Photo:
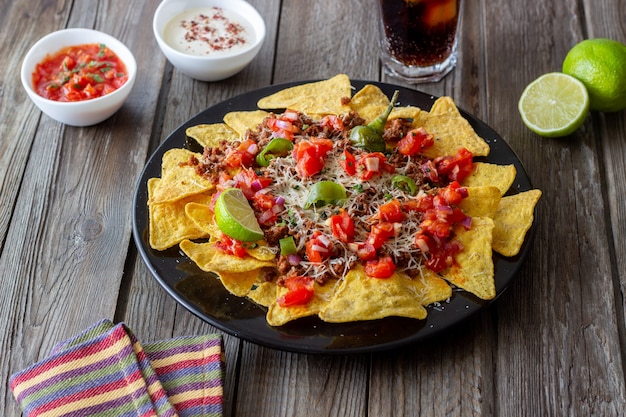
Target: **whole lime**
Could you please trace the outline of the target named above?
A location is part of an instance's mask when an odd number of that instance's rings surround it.
[[[626,45],[614,40],[602,38],[585,40],[575,45],[568,53],[563,63],[562,72],[572,76],[582,81],[588,91],[590,100],[590,109],[605,112],[614,112],[626,108]]]

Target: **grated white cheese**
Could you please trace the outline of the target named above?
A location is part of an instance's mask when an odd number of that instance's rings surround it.
[[[320,264],[302,261],[301,265],[305,270],[305,274],[314,278],[329,274],[341,277],[345,276],[355,262],[359,261],[358,256],[345,244],[333,236],[332,231],[327,223],[328,217],[343,208],[351,215],[355,224],[355,242],[364,242],[369,234],[369,227],[377,221],[373,219],[380,206],[395,198],[401,201],[419,198],[415,196],[410,196],[392,185],[391,180],[395,174],[405,175],[404,168],[398,168],[394,174],[384,172],[368,180],[361,180],[358,175],[352,176],[346,173],[341,164],[342,149],[334,148],[327,156],[324,170],[313,178],[303,179],[297,173],[295,159],[291,156],[274,158],[266,169],[265,174],[273,179],[273,183],[268,187],[271,194],[285,198],[285,210],[279,215],[285,220],[291,235],[298,237],[296,244],[298,251],[304,250],[306,242],[316,230],[325,234],[332,243],[336,253],[333,257]],[[421,269],[424,255],[414,244],[414,236],[419,230],[420,220],[417,213],[408,213],[406,218],[397,230],[397,235],[385,243],[382,249],[396,260],[404,258],[403,267],[397,270],[409,272],[414,276]],[[346,190],[347,198],[342,206],[327,206],[320,208],[303,209],[310,187],[317,182],[327,180],[341,184]],[[363,210],[358,198],[361,193],[367,193],[369,197],[367,203],[368,209],[365,215],[357,218],[353,214]]]

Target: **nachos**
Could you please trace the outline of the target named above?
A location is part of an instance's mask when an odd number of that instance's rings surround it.
[[[288,88],[259,100],[257,110],[225,114],[224,123],[193,126],[187,130],[188,139],[201,147],[202,153],[175,148],[164,155],[161,178],[149,180],[150,244],[159,251],[176,245],[202,270],[214,273],[231,293],[267,307],[267,323],[276,327],[299,318],[315,315],[328,322],[346,322],[397,316],[425,319],[428,305],[448,300],[455,288],[486,300],[495,298],[493,251],[509,257],[517,254],[533,221],[534,208],[542,192],[535,190],[507,195],[516,175],[514,166],[474,162],[475,157],[489,155],[489,145],[475,132],[448,96],[437,100],[430,111],[410,106],[396,106],[397,96],[389,98],[376,86],[369,85],[352,95],[349,78],[342,74],[327,80]],[[239,241],[220,228],[215,213],[215,203],[221,193],[234,188],[241,190],[263,238],[253,241]]]

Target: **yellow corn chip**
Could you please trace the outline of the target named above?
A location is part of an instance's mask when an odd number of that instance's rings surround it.
[[[417,294],[416,301],[420,302],[424,307],[434,303],[444,301],[450,298],[452,294],[452,290],[449,284],[435,273],[427,268],[424,268],[419,275],[413,278],[413,284],[415,287]]]
[[[501,200],[494,218],[495,222],[493,248],[496,252],[508,257],[514,256],[518,254],[520,250],[527,232],[532,225],[534,218],[534,209],[538,201],[542,194],[540,190],[535,189],[504,197]]]
[[[366,275],[363,267],[359,265],[350,270],[346,275],[329,303],[319,314],[322,320],[335,323],[378,319],[390,316],[397,316],[424,319],[428,313],[420,301],[416,300],[417,292],[414,282],[411,278],[403,274],[395,273],[390,277],[385,279],[371,278]]]
[[[516,176],[516,169],[514,165],[499,165],[482,162],[474,162],[470,175],[463,180],[461,185],[468,187],[495,186],[499,188],[501,195],[503,195],[507,192],[514,181]]]
[[[240,139],[240,135],[226,124],[224,123],[218,123],[214,124],[204,124],[192,126],[186,129],[186,135],[188,139],[191,139],[198,143],[201,147],[211,147],[209,148],[217,147],[222,140],[230,142]]]
[[[261,110],[255,110],[253,111],[240,111],[227,113],[223,119],[225,123],[241,137],[243,138],[248,130],[255,130],[256,128],[269,114],[268,112]]]
[[[492,247],[492,236],[494,225],[493,219],[483,217],[477,217],[472,219],[472,226],[470,230],[466,230],[461,226],[456,227],[457,234],[456,239],[462,244],[464,249],[455,256],[456,264],[445,270],[441,274],[448,282],[473,294],[482,299],[488,300],[494,298],[496,294],[494,275],[494,269]]]
[[[185,240],[180,243],[181,250],[203,270],[209,272],[245,273],[257,269],[268,267],[276,267],[272,261],[265,261],[257,259],[251,256],[247,256],[242,258],[225,253],[216,248],[214,242],[208,242],[196,243],[189,240]]]
[[[205,193],[215,188],[214,184],[206,178],[196,174],[194,166],[189,164],[190,158],[192,157],[201,158],[200,154],[194,153],[184,149],[174,148],[166,152],[163,157],[161,181],[154,188],[153,192],[148,201],[149,204],[168,202],[175,201],[196,194]]]
[[[395,107],[392,111],[389,116],[389,120],[401,118],[403,119],[418,120],[423,112],[420,108],[412,106],[405,106],[403,107]]]
[[[384,94],[380,88],[371,84],[366,85],[353,96],[350,102],[350,108],[366,121],[366,124],[370,123],[386,110],[390,102],[389,98]]]
[[[483,186],[481,187],[467,187],[468,192],[468,196],[462,200],[459,206],[468,216],[475,217],[485,217],[494,218],[501,196],[499,188],[494,186]]]
[[[203,194],[197,194],[190,197],[175,201],[149,205],[149,242],[151,247],[156,250],[164,250],[174,246],[185,239],[195,239],[207,237],[207,233],[201,228],[197,227],[194,221],[189,218],[185,215],[185,207],[188,203],[200,201],[210,201],[210,196]],[[157,178],[151,178],[148,182],[148,191],[150,196],[161,180]]]
[[[342,99],[351,97],[351,85],[348,76],[344,74],[341,74],[326,80],[299,85],[285,89],[259,100],[257,104],[260,109],[293,109],[308,114],[313,114],[322,115],[327,114],[340,115],[349,113],[350,109],[349,105],[343,104]]]
[[[435,141],[434,145],[423,152],[424,155],[432,158],[440,156],[455,155],[458,150],[464,147],[470,151],[475,156],[488,156],[490,149],[489,145],[479,136],[476,133],[469,123],[460,113],[450,97],[441,97],[435,101],[430,112],[424,112],[419,113],[419,117],[414,120],[413,125],[417,127],[423,126],[427,132],[433,134]]]
[[[276,302],[272,303],[268,310],[266,318],[268,323],[272,326],[281,326],[288,322],[299,318],[311,316],[318,314],[328,303],[335,291],[337,280],[333,279],[327,282],[323,285],[319,285],[318,282],[314,283],[314,296],[307,304],[282,307]],[[287,289],[283,287],[278,287],[276,298],[286,293]]]
[[[247,295],[249,299],[258,304],[265,307],[269,307],[276,301],[277,295],[277,285],[273,282],[265,281],[267,282],[258,282],[253,284],[253,288],[251,290]]]

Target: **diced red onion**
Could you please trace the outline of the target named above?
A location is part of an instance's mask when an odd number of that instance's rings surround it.
[[[272,210],[264,210],[266,211],[262,212],[258,218],[258,222],[262,224],[266,223],[268,221],[274,216],[274,212],[273,214]]]
[[[287,259],[290,265],[295,266],[299,265],[301,261],[301,257],[295,254],[291,254],[287,256]]]
[[[249,154],[256,155],[258,152],[258,146],[255,142],[248,147],[247,151]]]
[[[470,216],[466,216],[464,220],[461,223],[466,230],[470,230],[472,226],[472,219]]]
[[[277,196],[274,201],[277,205],[284,205],[285,201],[284,197],[280,196]]]
[[[318,252],[327,253],[328,251],[329,250],[325,247],[318,245],[312,245],[311,248],[314,251]]]
[[[251,186],[252,190],[256,192],[257,191],[261,190],[263,187],[261,183],[258,179],[256,179],[252,181]]]
[[[326,236],[322,234],[318,236],[318,238],[319,242],[327,248],[330,246],[330,241],[327,236]]]
[[[380,162],[378,158],[372,157],[367,157],[364,162],[366,167],[368,171],[377,172],[379,171],[379,164]]]

